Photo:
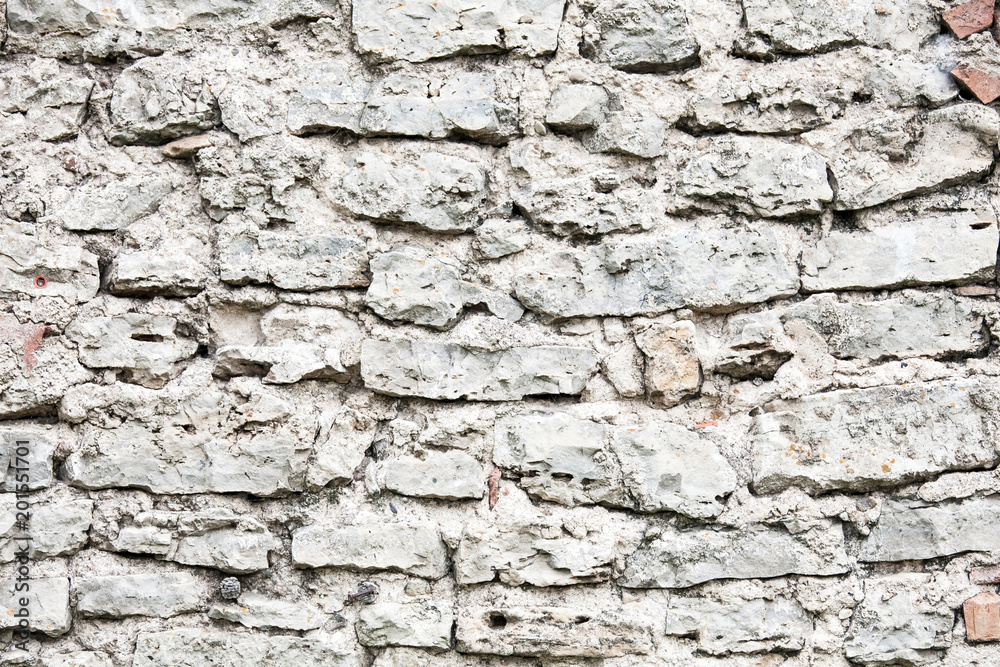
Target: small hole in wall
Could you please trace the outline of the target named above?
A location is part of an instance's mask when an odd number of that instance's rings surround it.
[[[46,287],[47,281],[45,277],[41,276],[37,276],[34,280],[34,284],[37,288],[42,289]]]
[[[488,623],[490,628],[495,629],[500,629],[505,628],[507,624],[507,620],[504,614],[497,612],[491,612],[488,616]]]
[[[568,482],[572,481],[573,477],[571,474],[565,473],[551,473],[551,479],[563,482]]]
[[[574,621],[575,625],[580,625],[588,622],[591,620],[590,617],[584,616],[578,616]]]

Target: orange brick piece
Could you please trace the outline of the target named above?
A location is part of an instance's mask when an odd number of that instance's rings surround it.
[[[967,600],[963,605],[967,636],[967,640],[972,642],[1000,640],[1000,595],[993,592],[983,592]]]
[[[976,97],[980,102],[987,104],[1000,97],[1000,79],[988,73],[963,65],[957,65],[951,72],[961,87]]]
[[[1000,566],[977,567],[972,568],[970,572],[970,583],[977,585],[992,584],[1000,583]]]
[[[992,25],[994,16],[994,0],[972,0],[943,13],[942,17],[947,26],[960,40],[972,34],[984,30]]]

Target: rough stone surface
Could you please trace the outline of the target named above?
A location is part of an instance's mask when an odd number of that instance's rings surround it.
[[[809,396],[793,401],[768,405],[755,422],[753,484],[755,491],[766,494],[794,486],[816,493],[837,489],[863,491],[905,484],[950,470],[992,467],[1000,458],[994,443],[996,424],[989,412],[980,407],[996,391],[991,382],[963,382],[955,383],[918,383],[902,386],[840,391]],[[943,437],[953,445],[945,449],[939,445]]]
[[[953,623],[953,611],[935,601],[931,577],[923,574],[902,573],[887,577],[869,580],[864,583],[864,600],[855,611],[846,639],[845,654],[850,660],[865,665],[883,665],[898,664],[922,665],[937,663],[943,653],[939,650],[949,647]]]
[[[517,275],[515,285],[517,298],[526,308],[555,317],[629,316],[657,314],[684,307],[708,310],[729,309],[793,294],[798,290],[798,277],[781,254],[771,231],[703,230],[695,228],[682,235],[666,237],[657,243],[616,241],[588,250],[566,250],[555,253]]]
[[[619,581],[622,586],[633,588],[684,588],[715,579],[738,579],[774,577],[787,574],[830,575],[843,573],[849,570],[842,527],[838,522],[829,522],[793,532],[786,527],[761,525],[752,525],[741,529],[691,530],[666,530],[658,537],[643,545],[627,559],[625,570]]]
[[[366,525],[337,527],[307,526],[294,532],[292,538],[292,563],[298,567],[342,567],[364,571],[390,570],[437,580],[445,575],[447,552],[436,527],[425,523],[403,524],[399,522],[380,525]]]
[[[169,667],[182,660],[192,667],[238,667],[250,664],[268,664],[277,667],[291,667],[306,664],[322,667],[346,667],[354,663],[352,652],[318,639],[243,633],[211,632],[189,628],[139,635],[136,648],[136,664],[143,664],[152,667]]]
[[[430,59],[468,53],[475,54],[511,50],[531,56],[545,55],[555,50],[564,4],[562,0],[534,0],[530,2],[498,5],[483,1],[476,4],[461,4],[452,0],[440,2],[423,2],[403,8],[398,3],[385,0],[362,0],[353,6],[352,27],[360,50],[381,61],[406,60],[412,62],[422,62]],[[521,21],[527,15],[531,21]]]
[[[616,611],[560,607],[512,607],[467,608],[459,611],[456,632],[456,647],[458,652],[510,656],[577,657],[644,655],[652,650],[652,640],[648,628]]]
[[[29,510],[29,519],[31,542],[27,544],[17,539],[25,533],[17,524],[16,494],[1,494],[0,501],[4,519],[0,527],[4,531],[0,538],[0,562],[18,561],[26,546],[28,558],[39,560],[75,554],[87,544],[94,502],[90,500],[80,499],[61,502],[57,501],[33,504]]]
[[[884,506],[878,522],[861,544],[860,560],[872,562],[927,559],[968,551],[991,551],[995,549],[996,509],[1000,501],[995,495],[982,498],[973,498],[960,502],[951,502],[934,505],[919,502],[891,501]]]
[[[508,296],[462,279],[459,269],[447,263],[447,259],[418,249],[405,248],[400,250],[375,256],[371,261],[372,281],[366,294],[366,305],[385,319],[396,321],[404,320],[440,329],[448,328],[458,321],[466,305],[483,304],[497,316],[515,322],[523,313],[523,308],[514,300]]]
[[[385,488],[403,495],[430,498],[451,499],[482,498],[484,491],[484,473],[481,465],[477,459],[462,452],[444,452],[428,451],[424,458],[410,457],[401,457],[387,460],[384,464]]]
[[[117,534],[113,535],[109,545],[112,550],[135,554],[149,554],[159,558],[184,564],[214,568],[228,573],[243,574],[268,569],[268,552],[276,548],[278,543],[265,526],[255,520],[237,517],[230,511],[222,509],[188,513],[165,511],[140,512],[126,525],[121,526]]]
[[[620,70],[638,72],[653,72],[674,70],[697,64],[700,48],[690,30],[683,6],[672,0],[630,0],[620,1],[606,0],[597,5],[590,22],[584,27],[585,45],[592,58]]]
[[[362,645],[372,647],[399,646],[408,646],[444,649],[450,648],[451,634],[454,616],[451,610],[435,603],[400,604],[382,603],[366,606],[358,615],[357,632]]]
[[[561,236],[603,234],[616,231],[642,231],[652,227],[654,221],[650,195],[635,183],[623,183],[616,173],[609,171],[572,179],[537,180],[516,194],[514,200],[530,222]]]
[[[362,375],[368,387],[377,392],[392,396],[419,396],[436,399],[454,399],[461,398],[496,401],[517,400],[527,395],[544,394],[579,394],[597,369],[597,356],[592,350],[583,348],[548,346],[516,348],[495,352],[478,352],[453,344],[424,343],[413,341],[388,341],[366,340],[362,352]]]
[[[56,637],[69,632],[72,622],[69,596],[70,580],[65,577],[41,577],[31,581],[29,590],[16,591],[16,584],[12,579],[4,583],[3,598],[0,604],[1,615],[0,628],[5,630],[19,627],[19,618],[14,615],[22,609],[21,600],[26,597],[28,613],[27,617],[29,630],[42,633],[50,637]]]
[[[834,194],[828,181],[826,160],[808,147],[760,137],[728,136],[707,141],[708,145],[693,156],[677,179],[678,209],[691,208],[713,211],[728,207],[741,212],[769,218],[776,218],[821,213],[824,205],[832,202]]]
[[[301,631],[321,629],[326,620],[326,615],[320,610],[281,600],[274,600],[258,595],[248,594],[240,597],[239,602],[234,604],[215,604],[208,611],[209,618],[225,620],[252,628],[274,628]]]
[[[645,357],[645,386],[650,400],[655,404],[669,407],[697,394],[701,385],[702,375],[694,343],[695,327],[690,321],[683,321],[671,325],[652,328],[636,337],[636,343]]]
[[[494,449],[494,460],[499,466],[522,473],[520,484],[531,495],[568,505],[595,503],[647,512],[672,511],[699,518],[714,516],[722,510],[719,500],[736,487],[735,472],[713,443],[678,425],[665,422],[652,422],[641,428],[610,428],[558,412],[521,416],[499,424]]]
[[[681,636],[697,636],[701,649],[716,655],[731,653],[754,653],[760,651],[786,650],[797,651],[803,648],[805,639],[813,630],[812,622],[805,610],[794,600],[780,597],[773,600],[735,600],[718,603],[687,597],[672,597],[667,607],[665,634]]]
[[[187,612],[198,611],[204,607],[199,590],[199,580],[192,574],[183,572],[150,576],[146,575],[120,575],[82,579],[74,583],[77,599],[76,609],[85,617],[119,618],[134,615],[168,617]]]
[[[15,298],[20,295],[60,297],[68,303],[73,304],[90,300],[96,295],[99,285],[98,257],[78,245],[42,244],[37,239],[5,229],[3,247],[0,251],[0,297]]]
[[[493,581],[498,578],[505,584],[516,586],[526,583],[535,586],[564,586],[605,581],[609,580],[614,551],[613,537],[606,531],[589,532],[582,538],[566,536],[560,522],[540,522],[528,524],[484,528],[467,524],[454,557],[455,578],[462,585]]]

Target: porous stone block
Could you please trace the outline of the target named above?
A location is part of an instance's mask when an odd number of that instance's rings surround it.
[[[251,628],[270,628],[301,631],[315,630],[321,628],[329,617],[320,610],[307,605],[281,600],[277,600],[254,594],[241,595],[237,603],[213,605],[208,611],[209,618],[229,621]]]
[[[362,645],[370,647],[407,646],[446,649],[450,648],[451,634],[454,617],[453,611],[441,604],[432,602],[406,604],[396,603],[380,603],[366,606],[359,613],[356,627],[359,640]]]
[[[1,237],[4,243],[0,247],[0,297],[11,299],[22,295],[30,297],[60,297],[70,304],[85,302],[97,295],[100,279],[97,256],[78,245],[55,242],[43,242],[38,238],[17,233],[5,229]]]
[[[698,64],[700,47],[690,29],[684,7],[673,0],[606,0],[597,5],[584,29],[584,49],[591,58],[621,70],[633,72],[659,72],[681,69]]]
[[[813,633],[813,623],[809,615],[795,599],[780,596],[772,600],[757,599],[751,600],[736,599],[719,602],[698,598],[672,597],[667,606],[665,634],[679,636],[695,636],[699,649],[714,655],[782,650],[797,651],[803,648],[807,637]]]
[[[120,618],[130,616],[153,616],[167,618],[179,614],[201,610],[205,605],[202,599],[200,580],[188,571],[175,573],[123,575],[83,578],[76,580],[74,585],[77,598],[77,611],[85,617]]]
[[[691,321],[682,321],[668,325],[657,325],[636,336],[636,343],[645,357],[645,387],[649,398],[654,404],[665,407],[670,407],[696,395],[701,387],[702,377],[701,368],[695,346],[695,327]]]
[[[212,632],[195,628],[186,628],[162,632],[138,635],[133,665],[151,667],[173,667],[179,663],[192,667],[241,667],[266,664],[275,667],[299,667],[306,665],[317,667],[349,667],[355,664],[356,657],[353,652],[320,639],[231,632]]]
[[[453,500],[481,498],[485,491],[485,474],[482,464],[475,458],[461,451],[442,452],[430,450],[425,453],[423,457],[407,456],[387,459],[382,464],[384,472],[384,488],[402,495]]]
[[[41,633],[51,637],[56,637],[67,633],[70,629],[72,619],[69,598],[70,580],[66,577],[40,577],[31,579],[27,588],[22,581],[19,590],[16,583],[13,579],[5,581],[0,591],[0,630],[19,628],[19,620],[25,616],[17,616],[25,606],[28,611],[27,619],[29,631]],[[21,600],[27,600],[27,605],[22,605]]]
[[[613,232],[631,232],[648,230],[656,224],[653,199],[650,193],[633,181],[622,182],[621,176],[610,169],[580,177],[557,179],[536,178],[523,188],[514,193],[514,201],[529,221],[541,228],[560,236],[586,235],[591,236]]]
[[[368,525],[329,527],[314,525],[298,529],[292,533],[292,562],[298,568],[336,567],[365,572],[383,570],[401,572],[431,579],[440,579],[446,572],[447,551],[436,526],[428,523],[405,524],[401,523],[372,524]]]
[[[85,499],[36,501],[30,504],[26,526],[19,525],[16,493],[0,494],[0,514],[3,518],[0,523],[0,562],[6,563],[15,561],[26,552],[29,558],[38,560],[75,554],[88,543],[88,530],[91,526],[94,501]],[[25,535],[31,538],[29,543],[22,539]]]

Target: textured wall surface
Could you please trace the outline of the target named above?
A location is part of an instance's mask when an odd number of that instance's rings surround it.
[[[908,0],[7,0],[0,24],[0,468],[0,665],[35,667],[618,667],[995,666],[1000,664],[1000,311],[996,299],[999,113],[981,101],[1000,91],[1000,47],[992,26],[993,1]]]

